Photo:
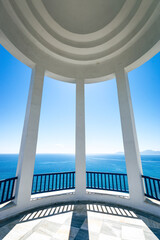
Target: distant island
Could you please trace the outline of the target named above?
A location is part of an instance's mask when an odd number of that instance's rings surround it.
[[[124,152],[117,152],[114,154],[119,155],[124,155]]]
[[[144,150],[146,151],[142,151],[141,154],[144,155],[160,155],[160,151],[148,150]]]
[[[149,150],[146,150],[139,153],[142,155],[160,155],[160,151]],[[124,152],[117,152],[116,155],[124,155]]]

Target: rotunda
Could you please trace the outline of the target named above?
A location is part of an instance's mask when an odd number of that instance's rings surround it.
[[[160,199],[160,180],[147,179],[143,175],[132,106],[128,78],[128,72],[138,67],[159,52],[160,48],[160,0],[154,0],[50,0],[0,0],[0,43],[14,56],[32,69],[32,74],[21,143],[16,178],[12,179],[13,183],[5,183],[8,188],[13,185],[11,196],[4,201],[11,201],[11,205],[3,209],[0,213],[0,220],[4,219],[33,208],[48,205],[52,203],[80,201],[97,201],[122,205],[160,216],[159,204],[151,202],[148,198]],[[44,76],[48,76],[61,81],[76,84],[76,168],[74,172],[64,176],[59,175],[57,179],[72,179],[69,186],[62,188],[66,192],[43,197],[41,191],[37,192],[39,197],[35,198],[31,197],[36,150]],[[106,81],[115,77],[116,79],[121,123],[129,189],[124,189],[125,181],[121,186],[124,176],[112,176],[120,185],[112,186],[116,194],[104,187],[107,193],[103,194],[97,191],[89,191],[89,188],[95,188],[91,182],[94,178],[96,173],[86,173],[85,132],[85,111],[84,107],[85,99],[84,88],[85,84]],[[149,181],[153,181],[152,185],[155,185],[155,193],[151,195],[147,188]],[[35,176],[35,189],[40,184],[37,176]],[[101,186],[106,176],[101,174]],[[44,179],[52,179],[52,175]]]

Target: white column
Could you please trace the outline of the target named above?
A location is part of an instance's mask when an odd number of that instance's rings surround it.
[[[76,81],[76,161],[75,166],[76,170],[75,183],[75,191],[79,199],[85,195],[86,191],[86,165],[85,146],[85,105],[84,88],[85,86],[84,81],[83,79],[79,79],[77,80]]]
[[[134,205],[137,206],[143,203],[144,199],[144,193],[142,179],[141,177],[142,173],[141,159],[140,156],[138,143],[136,131],[133,111],[130,93],[128,78],[127,74],[123,68],[119,68],[116,72],[116,77],[118,93],[119,105],[121,121],[123,139],[125,155],[126,164],[128,179],[130,196],[130,200],[133,201]]]
[[[18,180],[16,190],[15,203],[18,205],[23,205],[25,206],[29,203],[31,195],[32,183],[34,168],[35,159],[37,142],[39,123],[40,114],[41,106],[42,93],[43,89],[44,75],[44,71],[43,67],[37,65],[32,71],[32,73],[29,92],[27,105],[25,118],[23,130],[20,150],[17,171],[16,176],[18,176]]]

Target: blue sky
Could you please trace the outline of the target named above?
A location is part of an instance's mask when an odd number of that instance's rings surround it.
[[[37,149],[37,153],[74,153],[75,149],[75,85],[62,82],[46,77],[45,76],[42,103]],[[25,113],[31,74],[31,69],[19,61],[11,55],[0,45],[0,137],[0,153],[18,153],[19,151]],[[86,129],[86,149],[87,153],[113,153],[123,151],[123,146],[119,111],[116,84],[115,79],[104,82],[93,84],[89,84],[85,86],[85,101]],[[129,73],[129,80],[139,144],[141,151],[148,149],[160,150],[160,72],[160,53],[143,65]]]

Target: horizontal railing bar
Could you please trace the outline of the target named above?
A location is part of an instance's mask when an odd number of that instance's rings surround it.
[[[126,190],[120,190],[116,189],[118,190],[110,189],[99,188],[97,187],[98,188],[94,187],[87,187],[87,189],[93,189],[97,190],[110,191],[114,191],[118,192],[129,193],[129,192],[128,190],[124,191]]]
[[[2,204],[10,201],[16,198],[14,197],[16,196],[14,196],[10,198],[5,200],[6,201],[1,201],[0,204]]]
[[[154,180],[160,181],[160,179],[147,176],[143,175],[142,174],[142,178],[146,178]]]
[[[18,177],[12,177],[14,178],[9,178],[0,180],[0,182],[8,181],[11,180],[18,179]]]
[[[60,191],[65,190],[63,191],[68,190],[75,189],[75,187],[69,187],[71,188],[58,189],[56,189],[48,191],[36,191],[35,193],[35,191],[31,193],[34,194],[43,193],[47,193],[56,191]]]
[[[121,173],[117,173],[103,172],[98,172],[90,171],[86,171],[86,173],[100,174],[104,174],[117,175],[126,175],[127,177],[127,174]]]
[[[48,173],[34,174],[34,176],[43,176],[48,175],[61,174],[69,174],[67,173],[71,174],[69,173],[75,173],[75,171],[71,172],[60,172]]]
[[[160,199],[157,198],[148,194],[145,194],[145,196],[156,200],[160,200]]]

